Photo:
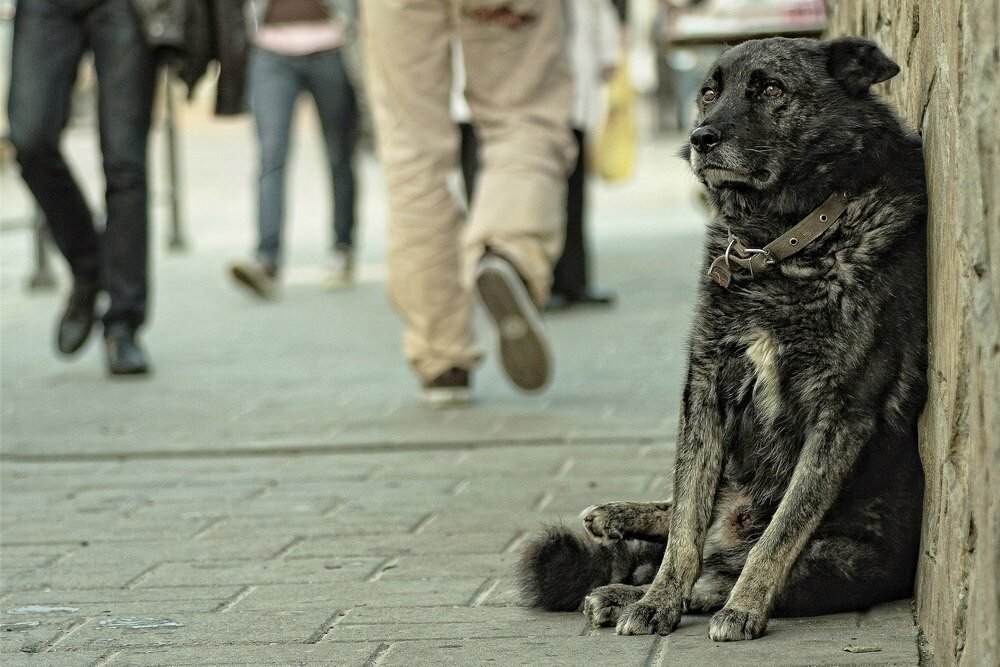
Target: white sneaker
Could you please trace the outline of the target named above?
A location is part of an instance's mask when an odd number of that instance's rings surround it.
[[[323,282],[324,289],[333,290],[342,289],[351,285],[354,281],[354,260],[352,250],[347,248],[336,248],[328,263],[326,275]]]

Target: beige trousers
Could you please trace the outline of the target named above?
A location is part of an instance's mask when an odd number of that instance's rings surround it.
[[[364,20],[370,41],[366,53],[379,152],[386,175],[389,210],[388,286],[390,297],[405,319],[404,352],[419,377],[430,380],[451,367],[470,369],[480,357],[470,331],[472,275],[486,245],[512,262],[525,279],[537,304],[548,298],[553,263],[559,255],[563,241],[567,173],[576,154],[570,126],[572,82],[564,51],[564,22],[560,0],[542,0],[530,3],[535,19],[517,28],[471,18],[470,11],[487,6],[512,6],[500,0],[364,0]],[[465,92],[480,140],[480,171],[467,222],[447,183],[459,160],[459,133],[450,116],[449,98],[452,81],[450,43],[455,36],[461,41],[467,80]]]

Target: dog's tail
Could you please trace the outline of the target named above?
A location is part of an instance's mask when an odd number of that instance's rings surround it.
[[[524,551],[517,569],[517,579],[524,600],[529,606],[554,611],[578,611],[586,595],[599,586],[614,583],[642,584],[651,582],[662,559],[666,545],[639,541],[601,542],[561,526],[550,526],[530,541]]]

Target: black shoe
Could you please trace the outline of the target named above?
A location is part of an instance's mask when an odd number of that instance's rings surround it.
[[[555,291],[551,293],[549,301],[546,305],[545,310],[550,311],[561,311],[577,305],[592,306],[612,306],[616,299],[615,293],[608,290],[594,289],[588,288],[581,292],[570,293]]]
[[[107,355],[108,370],[111,375],[132,375],[148,373],[149,367],[145,354],[136,342],[134,329],[126,324],[115,323],[106,327],[105,336]]]
[[[542,390],[550,380],[552,365],[549,347],[537,308],[533,302],[519,273],[506,259],[488,252],[479,262],[476,274],[476,292],[496,326],[499,339],[501,365],[505,373],[514,385],[525,391]]]
[[[431,380],[424,382],[422,386],[423,399],[430,405],[439,406],[462,405],[470,402],[471,398],[470,385],[470,373],[466,370],[454,367]]]
[[[57,330],[57,348],[62,354],[70,355],[78,351],[84,344],[88,338],[95,322],[95,309],[96,301],[100,292],[100,288],[90,285],[83,285],[75,284],[71,293]]]

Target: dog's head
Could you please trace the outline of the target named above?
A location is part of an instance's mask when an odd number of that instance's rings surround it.
[[[814,178],[842,155],[861,152],[865,142],[863,138],[881,123],[886,108],[870,94],[870,87],[899,73],[899,67],[872,42],[857,37],[824,42],[805,39],[772,38],[747,42],[722,53],[709,72],[699,92],[697,124],[682,152],[709,191],[766,192],[791,179]]]

